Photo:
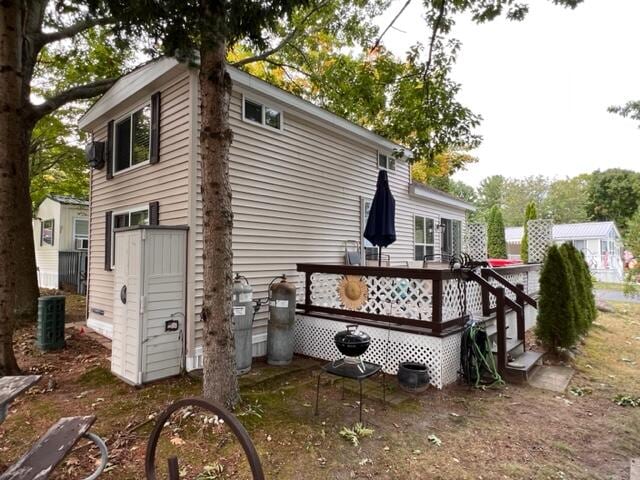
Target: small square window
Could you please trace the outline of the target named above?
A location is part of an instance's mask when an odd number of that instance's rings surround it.
[[[245,99],[244,106],[244,115],[245,119],[253,121],[262,124],[262,105]]]
[[[280,112],[267,107],[265,110],[265,124],[269,126],[277,129],[281,129],[281,114]]]
[[[395,170],[395,158],[386,154],[378,153],[378,164],[379,168],[387,169],[388,170]]]

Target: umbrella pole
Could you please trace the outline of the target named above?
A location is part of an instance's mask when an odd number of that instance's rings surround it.
[[[381,266],[382,256],[382,248],[383,247],[379,246],[379,267]]]

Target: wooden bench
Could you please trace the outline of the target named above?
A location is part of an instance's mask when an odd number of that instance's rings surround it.
[[[18,462],[13,465],[0,476],[0,480],[46,480],[54,469],[69,452],[82,436],[85,436],[90,428],[96,420],[96,416],[63,417],[47,431]]]

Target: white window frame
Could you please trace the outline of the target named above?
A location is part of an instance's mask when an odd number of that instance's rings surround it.
[[[88,236],[89,228],[89,219],[86,217],[73,217],[73,239],[74,249],[80,251],[88,251],[88,246],[89,234]],[[78,221],[83,221],[87,222],[87,235],[83,235],[77,236],[77,230],[76,226]],[[78,248],[77,244],[78,240],[82,241],[86,240],[87,244],[87,248]]]
[[[149,221],[149,214],[150,214],[148,205],[140,205],[142,206],[132,207],[132,208],[115,211],[112,212],[111,233],[111,268],[115,268],[115,218],[121,215],[128,214],[129,218],[129,226],[131,226],[130,222],[132,213],[136,213],[144,211],[148,212],[147,213],[147,226]]]
[[[436,255],[436,226],[439,219],[425,215],[413,213],[413,249],[412,256],[415,261],[423,261],[424,257],[421,259],[416,259],[416,246],[422,246],[424,250],[426,257],[426,247],[433,247],[433,255]],[[416,242],[416,218],[422,218],[424,222],[424,237],[425,243],[420,243]],[[432,243],[426,243],[427,236],[426,225],[426,220],[431,220],[433,223],[433,239]]]
[[[147,155],[147,160],[134,165],[131,164],[133,153],[133,115],[138,112],[148,107],[151,111],[152,106],[149,98],[149,100],[142,104],[137,106],[121,116],[115,119],[113,125],[113,148],[111,161],[112,163],[112,171],[114,176],[124,173],[149,164],[150,163],[151,143],[151,123],[150,126],[149,145]],[[129,117],[131,119],[130,124],[130,140],[129,144],[130,158],[130,167],[119,170],[116,170],[117,138],[117,125]]]
[[[376,255],[380,254],[379,253],[378,248],[372,245],[368,240],[364,238],[364,232],[366,225],[367,219],[366,210],[367,202],[370,206],[374,198],[372,198],[361,196],[360,199],[361,204],[360,213],[360,222],[361,226],[360,230],[361,248],[361,264],[366,266],[366,257],[367,249],[372,249],[376,251]]]
[[[378,169],[394,172],[396,169],[396,159],[393,155],[383,151],[377,151],[376,160]],[[382,155],[386,160],[385,165],[381,165],[381,159]]]
[[[255,125],[273,131],[282,133],[284,129],[284,112],[282,109],[274,107],[265,102],[254,97],[242,94],[241,103],[241,117],[242,121],[251,125]],[[261,122],[259,122],[246,118],[245,113],[245,102],[248,101],[261,106]],[[279,128],[274,127],[266,123],[266,110],[268,109],[275,111],[280,114],[280,124]]]
[[[54,218],[48,218],[46,219],[41,221],[41,245],[44,247],[54,247],[55,245],[56,234],[55,233],[55,228],[56,222]],[[49,221],[53,222],[52,229],[52,241],[53,242],[49,243],[44,240],[44,236],[45,222],[49,222]]]

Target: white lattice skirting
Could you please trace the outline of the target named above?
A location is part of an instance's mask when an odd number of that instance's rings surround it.
[[[434,337],[390,330],[362,325],[361,329],[371,336],[371,345],[363,356],[364,360],[383,365],[385,373],[396,374],[400,362],[407,361],[421,362],[427,365],[432,385],[439,388],[456,381],[459,367],[460,333],[443,338]],[[337,359],[342,356],[334,344],[334,334],[345,329],[348,323],[320,318],[307,315],[297,315],[295,326],[295,353],[329,361]]]

